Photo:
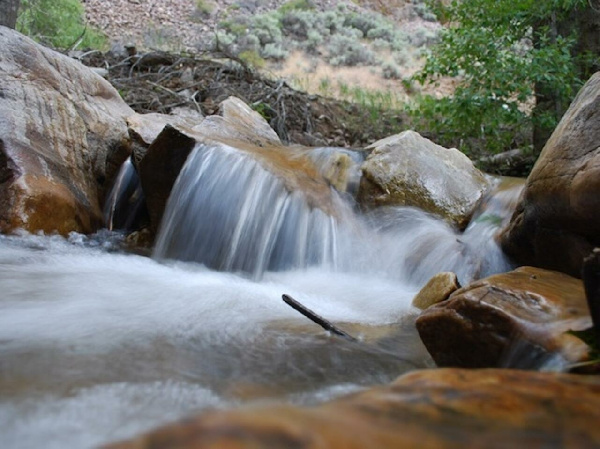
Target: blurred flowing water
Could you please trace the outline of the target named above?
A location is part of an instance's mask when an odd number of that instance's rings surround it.
[[[457,232],[442,221],[412,208],[385,208],[366,215],[356,213],[351,202],[332,191],[328,210],[311,203],[247,155],[227,147],[223,152],[206,146],[192,154],[173,189],[152,259],[122,251],[123,234],[106,230],[92,236],[73,234],[67,237],[35,235],[0,236],[0,430],[3,448],[84,448],[118,440],[211,407],[233,407],[253,401],[282,401],[308,405],[390,380],[407,371],[432,365],[414,330],[413,296],[430,276],[440,271],[456,270],[462,282],[511,268],[492,238],[508,211],[510,201],[488,200],[464,233]],[[358,344],[333,337],[281,302],[284,292],[360,339]],[[356,184],[356,174],[348,179]]]

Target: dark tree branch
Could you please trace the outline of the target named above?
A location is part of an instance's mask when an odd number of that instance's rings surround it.
[[[356,338],[350,335],[338,328],[330,322],[323,318],[294,299],[288,295],[284,294],[282,296],[283,301],[294,309],[299,312],[306,317],[326,330],[332,333],[353,342],[359,341]]]

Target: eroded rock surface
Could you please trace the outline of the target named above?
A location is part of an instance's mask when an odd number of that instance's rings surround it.
[[[590,79],[578,94],[545,146],[528,179],[519,204],[509,225],[502,235],[502,248],[519,263],[557,270],[580,278],[583,258],[595,247],[600,245],[600,71]]]
[[[66,234],[72,231],[92,232],[102,224],[101,202],[110,181],[130,151],[125,117],[134,113],[121,99],[117,91],[105,80],[78,62],[39,45],[15,31],[0,26],[0,74],[2,78],[0,89],[0,232],[10,232],[19,228],[32,232],[40,231]]]
[[[451,272],[441,272],[432,277],[413,299],[412,304],[413,306],[423,310],[433,305],[444,301],[455,291],[460,288],[456,274]]]
[[[465,155],[455,149],[448,149],[437,145],[413,131],[406,131],[374,143],[368,148],[373,150],[362,167],[363,174],[357,200],[363,207],[368,208],[386,205],[413,206],[441,217],[459,228],[465,228],[477,202],[489,187],[489,182]]]
[[[453,293],[448,300],[428,308],[421,314],[416,323],[420,337],[438,366],[473,367],[485,367],[508,366],[529,368],[536,367],[554,353],[568,361],[573,362],[587,359],[588,347],[580,340],[566,332],[570,330],[583,330],[592,326],[581,281],[561,273],[530,267],[522,267],[511,272],[495,275],[475,282]]]
[[[286,405],[255,407],[232,411],[213,411],[157,430],[127,442],[114,445],[112,449],[187,448],[272,448],[323,449],[327,448],[362,449],[424,448],[507,447],[566,447],[591,448],[600,445],[600,377],[506,370],[480,370],[440,369],[415,372],[403,376],[390,385],[375,388],[313,408],[300,408]]]

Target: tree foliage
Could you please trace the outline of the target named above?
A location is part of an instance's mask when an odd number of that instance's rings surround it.
[[[424,67],[414,78],[421,83],[435,83],[447,76],[459,81],[452,96],[440,99],[425,95],[412,111],[419,125],[426,127],[447,145],[453,145],[473,155],[483,152],[498,152],[513,147],[531,144],[531,129],[536,125],[553,126],[557,123],[555,114],[531,114],[535,104],[535,89],[541,84],[567,106],[582,82],[578,77],[577,62],[572,52],[578,36],[559,32],[557,25],[576,9],[587,7],[587,0],[476,0],[443,2],[431,0],[430,6],[447,26],[438,44],[432,48]]]
[[[82,48],[102,48],[106,46],[106,37],[98,31],[86,26],[84,8],[80,0],[21,0],[21,10],[17,22],[17,30],[44,44],[61,49],[69,48],[78,45]]]

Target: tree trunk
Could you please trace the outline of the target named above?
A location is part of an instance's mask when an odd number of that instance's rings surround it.
[[[585,7],[574,9],[569,15],[558,20],[554,18],[551,23],[541,23],[534,27],[534,37],[539,35],[537,31],[549,26],[551,39],[557,36],[569,36],[575,33],[577,41],[571,52],[575,62],[578,77],[585,82],[591,75],[600,69],[600,61],[598,57],[600,53],[600,0],[590,0]],[[535,95],[536,103],[533,113],[534,119],[533,140],[534,150],[539,153],[554,130],[546,125],[539,119],[545,115],[550,115],[558,122],[568,107],[558,94],[543,83],[535,83]],[[534,46],[538,46],[540,42],[534,42]],[[592,55],[591,61],[586,55]]]
[[[2,25],[11,28],[15,28],[18,12],[20,4],[20,0],[0,0],[0,25]]]

